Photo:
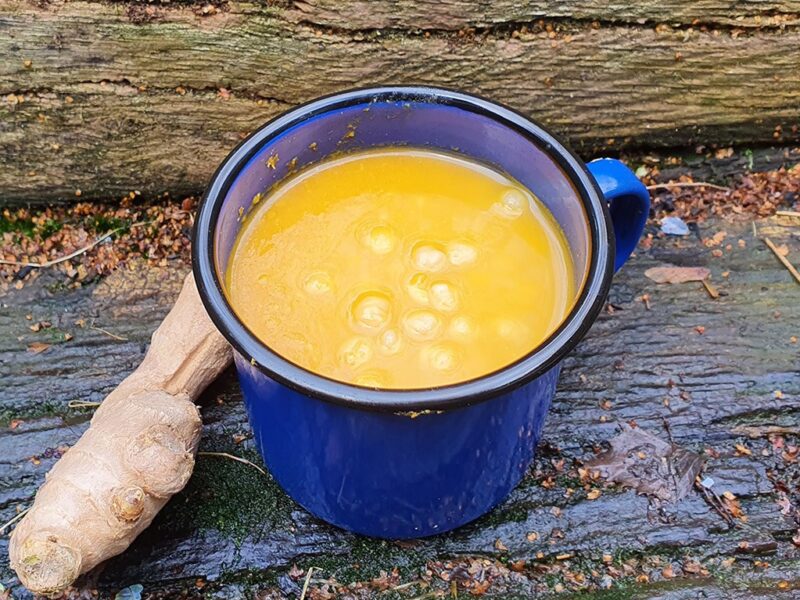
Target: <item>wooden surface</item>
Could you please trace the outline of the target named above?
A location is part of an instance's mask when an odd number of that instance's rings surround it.
[[[333,576],[339,584],[370,581],[397,565],[400,569],[395,585],[412,584],[389,594],[366,587],[356,598],[409,598],[432,591],[419,586],[420,574],[449,560],[454,565],[484,560],[487,572],[498,572],[485,594],[497,598],[547,597],[561,584],[572,593],[581,586],[565,580],[561,568],[582,575],[586,590],[612,586],[603,598],[796,598],[800,593],[800,551],[790,542],[798,527],[796,507],[800,503],[798,462],[787,462],[767,437],[771,427],[780,427],[787,447],[800,441],[800,348],[789,339],[800,334],[800,287],[754,234],[751,223],[731,224],[714,220],[700,229],[704,240],[725,229],[729,236],[713,250],[696,238],[656,240],[650,250],[642,249],[616,277],[610,296],[614,314],[604,311],[583,342],[568,357],[533,470],[505,503],[475,523],[445,535],[405,545],[363,539],[325,525],[298,508],[273,483],[250,467],[215,457],[201,455],[193,480],[133,547],[87,580],[107,596],[126,584],[143,583],[146,593],[230,598],[298,597],[303,581],[290,567],[317,567],[312,590]],[[164,269],[123,269],[80,291],[61,292],[47,273],[31,285],[0,298],[0,523],[26,505],[54,460],[52,453],[73,443],[85,428],[92,409],[68,409],[69,401],[98,401],[142,359],[149,338],[178,292],[185,264],[175,263]],[[646,431],[706,457],[705,477],[713,478],[716,493],[732,492],[749,520],[731,526],[694,490],[677,504],[659,503],[617,486],[602,486],[602,495],[592,501],[572,473],[632,420]],[[235,377],[230,372],[203,397],[204,436],[201,450],[224,451],[258,460],[251,439],[235,442],[250,433]],[[713,285],[724,295],[712,301],[699,283],[656,285],[643,275],[647,268],[665,263],[711,268]],[[790,219],[759,221],[758,233],[788,247],[794,260],[800,253],[800,239]],[[0,537],[0,583],[15,586],[5,560],[7,537]],[[622,572],[625,563],[639,565],[619,578],[605,579],[610,565]],[[450,585],[433,575],[433,592],[450,597]],[[38,320],[51,320],[53,328],[34,333],[28,326]],[[54,345],[35,355],[25,349],[36,340]],[[72,333],[75,339],[55,345],[59,331]],[[778,504],[784,484],[790,506]],[[663,576],[665,566],[672,565],[674,578]],[[641,300],[642,294],[649,294],[650,311]]]
[[[0,202],[74,199],[78,188],[84,198],[140,191],[182,193],[202,190],[219,161],[250,131],[282,110],[320,95],[356,86],[408,83],[436,84],[480,93],[511,105],[557,131],[584,155],[647,147],[693,149],[697,143],[754,145],[797,140],[800,117],[800,1],[766,2],[590,2],[565,3],[547,0],[483,3],[460,0],[413,2],[406,0],[316,0],[280,3],[228,2],[204,8],[201,3],[142,4],[87,2],[0,0],[0,165]]]

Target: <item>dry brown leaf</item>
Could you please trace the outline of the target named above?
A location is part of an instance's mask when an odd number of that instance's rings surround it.
[[[720,159],[728,158],[732,156],[734,152],[733,147],[719,149],[715,151],[715,158]]]
[[[39,342],[33,342],[27,346],[27,351],[34,354],[38,354],[47,350],[50,346],[50,344]]]
[[[657,283],[682,283],[696,281],[702,281],[711,275],[709,269],[702,267],[680,267],[672,265],[666,265],[659,267],[653,267],[645,271],[645,276]]]
[[[684,571],[691,574],[701,574],[704,568],[698,562],[691,560],[686,560],[682,566]]]
[[[524,572],[526,561],[524,560],[520,560],[513,562],[509,565],[512,571],[519,572]]]
[[[611,448],[588,463],[588,467],[601,471],[610,480],[662,500],[676,502],[685,496],[692,490],[695,478],[702,468],[703,461],[700,456],[659,438],[640,429],[625,425],[622,432],[610,441]]]
[[[476,596],[480,596],[486,593],[491,583],[488,579],[482,582],[476,582],[469,590],[471,595]]]
[[[725,509],[732,517],[740,520],[743,522],[747,522],[747,517],[743,511],[740,503],[734,494],[729,491],[727,491],[722,494],[722,502]]]
[[[734,445],[736,452],[737,455],[743,455],[748,456],[752,455],[752,451],[748,448],[742,444],[736,444]]]
[[[727,231],[720,231],[716,233],[711,237],[705,240],[704,244],[708,247],[718,246],[727,236]]]

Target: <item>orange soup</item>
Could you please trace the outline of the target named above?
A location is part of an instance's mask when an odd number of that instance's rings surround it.
[[[572,305],[575,296],[572,259],[562,230],[542,203],[516,181],[495,170],[457,156],[425,150],[396,148],[365,151],[326,160],[286,180],[250,211],[234,246],[227,274],[228,298],[239,318],[266,345],[293,363],[334,380],[375,388],[402,389],[426,388],[461,382],[493,372],[528,354],[557,328]]]

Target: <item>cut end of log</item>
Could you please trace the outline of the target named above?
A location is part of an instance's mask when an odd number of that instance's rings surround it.
[[[19,548],[19,556],[15,557],[13,536],[11,543],[12,547],[10,553],[12,557],[11,565],[17,573],[22,584],[32,592],[51,597],[59,595],[77,578],[81,571],[81,557],[78,551],[61,543],[53,536],[49,536],[45,539],[33,539],[29,538],[23,542]]]

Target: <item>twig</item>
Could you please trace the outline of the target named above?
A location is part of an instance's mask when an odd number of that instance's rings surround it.
[[[91,325],[89,328],[100,332],[105,334],[114,339],[122,341],[128,341],[127,337],[117,335],[109,331],[102,328]]]
[[[399,591],[422,583],[422,580],[414,580],[409,582],[397,585],[385,591]]]
[[[719,292],[705,279],[702,282],[702,283],[709,296],[713,299],[718,299],[720,296]]]
[[[38,268],[46,268],[67,261],[80,255],[90,250],[118,232],[123,231],[126,227],[121,227],[110,231],[98,238],[90,244],[65,256],[42,263],[35,263],[24,261],[12,261],[0,259],[0,264],[25,267]],[[155,221],[144,222],[134,223],[127,227],[127,229],[132,229],[136,227],[147,225]]]
[[[434,598],[437,597],[438,593],[436,590],[434,590],[415,597],[408,600],[426,600],[430,598]]]
[[[646,186],[648,190],[663,189],[667,189],[675,187],[681,188],[698,187],[706,187],[726,191],[731,191],[731,188],[710,183],[704,182],[682,182],[678,183],[673,183],[657,184]]]
[[[764,237],[764,242],[784,266],[794,277],[798,284],[800,284],[800,274],[797,270],[791,263],[788,259],[781,254],[773,243],[768,237]]]
[[[780,216],[791,217],[795,217],[800,218],[800,212],[794,211],[778,211],[777,210],[776,215]]]
[[[124,228],[118,228],[103,235],[90,244],[65,256],[42,263],[35,263],[23,261],[16,261],[0,260],[0,264],[25,267],[38,268],[46,268],[67,261],[80,255],[90,250],[105,240]]]
[[[267,475],[266,471],[257,465],[248,460],[228,453],[222,452],[211,452],[204,451],[196,453],[200,456],[211,456],[227,458],[250,466],[259,471],[263,475]]]
[[[791,434],[796,435],[800,434],[800,428],[796,427],[787,427],[771,425],[765,426],[737,426],[732,429],[731,432],[738,435],[745,435],[752,439],[767,436],[774,434]]]
[[[1,526],[0,527],[0,535],[9,527],[13,524],[20,520],[32,507],[27,507],[16,515],[10,520]]]
[[[667,437],[671,445],[675,446],[674,441],[669,423],[666,418],[662,417],[662,425],[667,435]],[[672,468],[670,461],[670,468]]]
[[[312,574],[316,567],[310,566],[308,569],[302,590],[301,595],[299,600],[304,600],[310,583],[310,579]]]
[[[696,487],[699,488],[707,504],[717,512],[725,521],[729,526],[734,528],[738,527],[738,524],[730,513],[725,507],[719,497],[714,491],[704,487],[699,481],[696,481]]]
[[[74,401],[70,401],[67,406],[72,409],[79,408],[95,408],[100,406],[102,404],[99,402],[92,402]]]

